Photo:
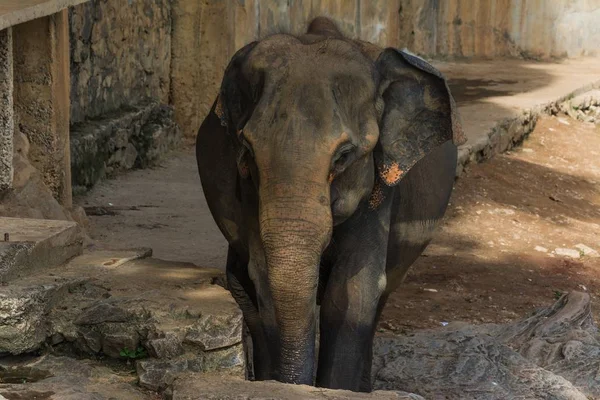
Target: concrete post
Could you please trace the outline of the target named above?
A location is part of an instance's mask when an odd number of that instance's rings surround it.
[[[72,205],[69,138],[70,99],[68,12],[66,9],[53,15],[28,22],[13,27],[14,57],[14,102],[20,131],[27,136],[31,144],[29,158],[32,163],[41,173],[44,181],[60,204],[69,209]]]
[[[13,96],[13,54],[12,29],[8,28],[0,32],[0,193],[12,187],[13,179],[13,137],[14,133]]]

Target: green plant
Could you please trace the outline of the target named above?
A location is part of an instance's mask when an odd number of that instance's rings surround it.
[[[141,346],[134,350],[129,350],[128,348],[124,348],[124,349],[120,351],[120,355],[129,359],[139,359],[147,357],[147,354],[146,349]]]
[[[559,299],[562,297],[563,293],[561,291],[557,290],[555,290],[554,293],[554,298],[558,300]]]

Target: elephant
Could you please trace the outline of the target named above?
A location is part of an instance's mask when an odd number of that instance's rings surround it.
[[[227,287],[240,307],[252,341],[254,378],[364,392],[371,390],[372,344],[378,320],[389,295],[403,280],[410,267],[428,245],[435,228],[446,210],[454,184],[457,164],[457,146],[465,142],[459,116],[445,78],[434,67],[411,53],[345,37],[330,18],[318,17],[311,21],[305,34],[294,35],[278,33],[250,43],[236,52],[225,69],[219,92],[196,137],[196,156],[201,182],[210,212],[229,245],[226,264]]]

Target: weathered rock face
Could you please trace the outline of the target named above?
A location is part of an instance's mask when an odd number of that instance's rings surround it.
[[[88,118],[100,117],[107,113],[116,111],[123,107],[137,104],[149,100],[167,103],[170,87],[171,33],[171,8],[168,0],[140,0],[136,1],[120,0],[93,0],[70,9],[71,75],[71,123],[83,122]]]
[[[212,283],[219,280],[221,272],[179,263],[171,263],[153,259],[135,260],[149,254],[146,250],[119,252],[93,252],[76,258],[63,267],[44,271],[31,277],[13,280],[9,285],[0,287],[0,354],[22,354],[50,346],[57,354],[97,356],[135,361],[140,385],[150,390],[161,391],[169,387],[178,373],[186,371],[198,372],[223,371],[243,378],[245,373],[245,357],[242,342],[242,314],[234,300],[224,288]]]
[[[91,187],[99,180],[105,177],[110,177],[118,172],[136,167],[146,167],[156,162],[160,157],[179,143],[180,137],[179,128],[173,121],[173,111],[171,107],[150,103],[145,105],[130,107],[125,111],[107,114],[103,119],[92,120],[74,125],[71,130],[71,162],[73,187],[75,192],[84,190]]]
[[[452,324],[444,329],[432,331],[424,331],[409,337],[380,338],[375,341],[374,386],[379,389],[401,389],[416,392],[428,398],[497,400],[509,398],[546,398],[572,400],[595,398],[600,395],[600,386],[596,378],[599,366],[600,342],[597,330],[591,318],[589,295],[575,292],[562,298],[551,307],[539,311],[531,317],[509,325],[482,325]]]

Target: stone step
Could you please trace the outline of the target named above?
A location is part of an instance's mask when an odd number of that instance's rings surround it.
[[[136,378],[132,371],[122,367],[108,366],[99,361],[89,360],[76,360],[72,358],[49,356],[22,358],[15,360],[0,359],[0,399],[53,399],[108,400],[120,399],[135,400],[156,400],[160,398],[154,393],[150,393],[136,386]],[[376,391],[372,393],[360,393],[311,387],[304,385],[289,385],[276,382],[251,382],[225,374],[215,373],[200,374],[187,372],[176,378],[174,389],[167,392],[163,398],[174,400],[195,400],[199,399],[230,400],[266,400],[270,399],[297,400],[423,400],[422,396],[396,391]]]
[[[83,235],[76,222],[64,221],[0,217],[0,282],[5,282],[52,267],[60,266],[73,257],[82,253]]]
[[[169,388],[178,373],[189,372],[224,371],[228,374],[243,378],[245,374],[245,356],[242,341],[242,314],[229,292],[221,286],[224,277],[220,270],[199,268],[191,264],[164,261],[147,257],[152,252],[142,249],[129,251],[100,251],[88,252],[72,260],[64,266],[43,271],[33,276],[12,281],[7,286],[0,286],[0,355],[17,355],[48,348],[55,354],[112,360],[134,363],[141,387],[160,392]]]
[[[201,375],[186,373],[178,377],[173,387],[172,400],[194,400],[198,399],[209,400],[268,400],[272,399],[287,400],[426,400],[421,396],[403,391],[377,390],[370,393],[361,393],[344,390],[335,390],[303,385],[284,384],[273,381],[261,381],[253,382],[234,377],[224,376],[214,373]]]

